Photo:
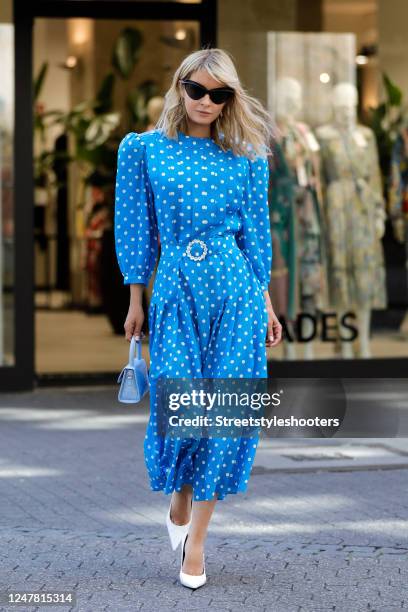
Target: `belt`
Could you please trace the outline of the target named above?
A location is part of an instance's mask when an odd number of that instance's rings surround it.
[[[213,228],[212,230],[200,233],[189,239],[181,242],[165,242],[161,244],[161,253],[160,260],[168,261],[172,261],[180,259],[184,257],[196,262],[202,261],[213,253],[225,249],[230,250],[234,248],[238,248],[234,234],[230,232],[226,232],[222,233],[222,230]]]
[[[246,254],[240,250],[235,238],[235,233],[230,230],[215,228],[199,233],[183,241],[162,241],[161,246],[161,253],[151,300],[151,304],[167,304],[185,298],[181,273],[181,263],[193,261],[196,266],[216,252],[225,251],[234,254],[241,253],[246,260]],[[156,291],[156,283],[161,284],[163,279],[166,283],[164,292]]]
[[[168,304],[185,298],[181,273],[182,263],[192,262],[198,266],[215,252],[226,251],[232,253],[240,252],[233,231],[214,227],[212,229],[198,233],[183,241],[162,241],[160,258],[152,294],[151,303]],[[166,283],[164,292],[156,291],[156,283],[161,284],[163,279]]]

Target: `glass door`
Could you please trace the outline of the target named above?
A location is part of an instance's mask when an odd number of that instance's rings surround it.
[[[154,127],[163,106],[163,97],[181,60],[200,46],[200,27],[197,21],[144,20],[64,19],[37,18],[34,23],[33,44],[35,105],[34,110],[34,212],[36,373],[42,375],[116,372],[122,368],[128,348],[123,328],[129,303],[129,287],[124,285],[116,262],[112,228],[117,147],[122,137],[129,131],[143,132]],[[153,278],[144,295],[146,335],[143,350],[148,360],[147,312]]]

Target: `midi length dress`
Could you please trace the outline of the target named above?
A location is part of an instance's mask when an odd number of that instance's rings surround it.
[[[338,310],[353,309],[356,314],[361,310],[385,309],[387,305],[386,281],[384,251],[381,237],[377,233],[377,220],[385,221],[385,206],[376,140],[373,130],[364,125],[356,125],[352,131],[333,124],[321,126],[315,132],[320,145],[326,234],[327,271],[329,294],[329,307]]]
[[[222,499],[227,495],[246,490],[259,439],[258,433],[251,437],[177,438],[159,435],[158,426],[156,387],[159,378],[267,378],[266,336],[268,319],[264,292],[269,286],[272,262],[272,246],[268,202],[269,169],[266,156],[253,159],[224,151],[213,139],[189,136],[179,131],[175,140],[157,129],[149,132],[127,134],[119,144],[115,196],[115,243],[117,259],[126,284],[137,283],[147,285],[155,268],[160,243],[160,256],[148,312],[150,361],[150,416],[144,441],[144,456],[151,489],[169,494],[187,484],[192,485],[194,501]]]

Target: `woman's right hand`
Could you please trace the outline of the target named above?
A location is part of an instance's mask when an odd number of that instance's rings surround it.
[[[133,336],[140,339],[144,334],[142,334],[142,328],[144,320],[144,313],[143,308],[141,302],[136,304],[131,304],[128,312],[124,326],[126,339],[130,342]]]

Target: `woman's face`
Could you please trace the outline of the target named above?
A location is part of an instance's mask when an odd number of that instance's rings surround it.
[[[186,110],[190,122],[196,124],[203,126],[210,126],[211,123],[216,120],[226,103],[218,104],[213,103],[207,93],[205,96],[198,100],[194,100],[190,98],[185,90],[184,86],[180,84]],[[203,70],[192,72],[188,79],[198,83],[208,89],[226,86],[225,83],[222,83],[212,78],[207,71]]]

